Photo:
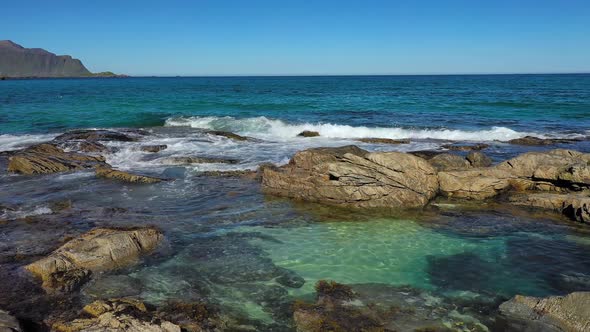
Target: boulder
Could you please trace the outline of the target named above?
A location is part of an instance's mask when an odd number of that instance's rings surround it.
[[[447,197],[456,198],[481,200],[493,197],[507,190],[511,187],[512,174],[506,171],[493,168],[476,169],[461,171],[438,172],[438,176],[441,194]]]
[[[252,138],[243,136],[233,133],[225,131],[211,130],[210,131],[206,131],[205,133],[216,136],[221,136],[230,139],[238,141],[243,141],[252,140]]]
[[[447,153],[443,153],[435,156],[427,160],[439,171],[463,170],[471,168],[471,165],[469,161],[463,157],[455,154]]]
[[[167,149],[168,146],[166,145],[144,145],[140,147],[140,150],[145,152],[156,153],[161,151]]]
[[[320,136],[319,132],[315,131],[311,131],[305,130],[303,131],[296,136],[305,137],[315,137]]]
[[[137,300],[131,299],[113,299],[105,301],[98,300],[87,305],[83,308],[82,317],[69,322],[57,322],[53,324],[52,330],[62,332],[90,331],[103,332],[123,332],[127,331],[142,332],[180,332],[181,328],[177,325],[157,317],[155,313],[147,309],[144,303]]]
[[[23,331],[17,319],[9,314],[8,312],[1,310],[0,311],[0,332],[19,332]]]
[[[420,208],[427,204],[438,190],[438,183],[435,169],[425,160],[410,154],[394,152],[369,153],[355,146],[347,146],[338,148],[319,148],[306,150],[296,153],[287,166],[277,169],[265,168],[262,177],[262,188],[264,193],[280,196],[335,205],[362,208]]]
[[[104,156],[92,156],[71,152],[66,152],[62,149],[52,144],[43,144],[35,145],[18,152],[9,158],[8,171],[23,174],[42,174],[71,171],[93,168],[106,165]]]
[[[525,137],[514,139],[508,141],[509,144],[523,145],[532,146],[536,146],[551,145],[563,143],[569,143],[577,140],[574,139],[545,139],[532,136],[525,136]]]
[[[480,143],[476,144],[446,144],[441,146],[444,148],[453,151],[479,151],[488,148],[489,146],[488,144]]]
[[[405,144],[409,144],[411,140],[407,139],[399,139],[379,138],[361,138],[357,140],[364,143],[383,144],[390,144],[394,145]]]
[[[195,164],[212,163],[235,164],[239,163],[239,160],[235,159],[217,158],[206,157],[192,156],[177,156],[175,157],[171,157],[161,160],[162,164],[173,165],[186,165]]]
[[[118,141],[129,142],[136,141],[139,139],[135,136],[132,136],[124,133],[108,130],[73,130],[65,133],[56,137],[54,141],[60,142],[67,141],[75,140],[94,141]]]
[[[500,312],[506,319],[509,325],[516,330],[523,331],[560,331],[583,332],[590,331],[590,292],[575,292],[565,296],[554,296],[543,298],[531,297],[518,295],[506,302],[500,305]]]
[[[582,194],[566,194],[544,193],[529,193],[527,194],[523,194],[511,196],[509,200],[512,204],[517,205],[552,210],[563,214],[573,220],[586,223],[590,223],[590,196]]]
[[[95,172],[97,177],[116,180],[118,181],[130,183],[140,183],[149,184],[161,182],[166,180],[166,179],[137,174],[134,174],[127,172],[113,169],[109,167],[98,167]]]
[[[108,270],[127,265],[137,260],[139,256],[155,249],[163,237],[162,233],[154,228],[148,227],[147,228],[121,229],[98,228],[84,234],[68,242],[44,258],[28,265],[25,268],[43,281],[43,287],[49,291],[72,291],[88,280],[91,272]]]
[[[492,165],[492,160],[487,156],[483,153],[479,151],[472,151],[467,154],[466,159],[470,164],[472,168],[473,167],[477,168],[484,167],[488,167]]]

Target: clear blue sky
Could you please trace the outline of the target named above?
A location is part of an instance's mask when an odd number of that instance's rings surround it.
[[[347,1],[231,0],[157,1],[104,0],[96,1],[68,0],[6,0],[1,4],[0,39],[10,39],[26,47],[40,47],[59,54],[70,54],[82,60],[91,71],[111,71],[133,75],[218,75],[337,74],[403,74],[484,73],[590,72],[590,0],[461,0]]]

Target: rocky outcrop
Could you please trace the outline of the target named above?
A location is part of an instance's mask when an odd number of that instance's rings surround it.
[[[369,153],[355,146],[347,146],[338,148],[321,148],[305,150],[297,153],[286,167],[278,169],[265,169],[262,178],[262,188],[265,193],[275,195],[328,204],[362,208],[421,208],[431,200],[438,190],[438,183],[435,169],[425,160],[409,154],[396,152]]]
[[[209,130],[211,131],[206,131],[205,133],[216,136],[226,137],[226,138],[238,141],[244,141],[253,140],[253,139],[249,137],[243,136],[230,132],[225,131]]]
[[[357,140],[364,143],[381,144],[390,144],[394,145],[405,144],[409,144],[411,140],[407,139],[399,139],[379,138],[361,138]]]
[[[528,193],[511,196],[509,200],[512,204],[522,206],[552,210],[563,214],[573,220],[586,223],[590,223],[590,196],[586,194],[566,194],[544,193]]]
[[[91,156],[73,152],[66,152],[62,149],[52,144],[46,143],[32,146],[16,153],[9,158],[8,171],[23,174],[43,174],[79,170],[98,167],[106,165],[104,156]]]
[[[140,150],[145,152],[156,153],[161,151],[167,149],[168,146],[166,145],[145,145],[140,147]]]
[[[86,130],[72,130],[58,136],[54,140],[58,142],[77,140],[90,141],[88,142],[105,141],[114,141],[129,142],[138,141],[139,137],[136,135],[132,135],[116,131],[108,130],[93,130],[90,129]]]
[[[500,307],[501,314],[506,317],[508,323],[514,330],[523,331],[558,331],[581,332],[590,331],[590,292],[577,292],[564,296],[554,296],[545,298],[541,298],[522,296],[518,295],[508,301],[503,303]]]
[[[43,281],[43,287],[49,291],[71,291],[77,288],[88,280],[91,272],[108,270],[127,265],[137,260],[139,256],[155,249],[164,236],[160,231],[154,228],[119,229],[97,228],[68,242],[53,252],[49,256],[28,265],[25,268]]]
[[[465,158],[456,154],[446,153],[436,155],[428,160],[438,171],[463,170],[471,168],[470,162]]]
[[[488,148],[489,146],[488,144],[480,143],[476,144],[448,144],[442,145],[442,149],[443,148],[453,151],[479,151]]]
[[[173,165],[188,165],[195,164],[212,163],[235,164],[239,163],[239,160],[235,159],[217,158],[206,157],[190,156],[177,156],[175,157],[171,157],[161,160],[162,164]]]
[[[101,178],[110,179],[123,182],[132,183],[138,183],[147,184],[158,183],[166,180],[166,179],[131,173],[114,169],[109,167],[98,167],[95,172],[96,176]]]
[[[492,165],[492,160],[487,156],[483,153],[478,151],[473,151],[468,153],[465,159],[470,163],[471,167],[477,168],[484,167],[488,167]]]
[[[143,332],[181,332],[181,327],[166,320],[159,318],[156,313],[148,309],[145,304],[137,300],[131,299],[113,299],[109,300],[98,300],[87,305],[83,308],[82,317],[69,322],[58,322],[53,324],[52,330],[62,332],[92,331],[111,332],[124,332],[128,331]]]
[[[514,189],[519,191],[530,190],[546,190],[557,191],[580,190],[590,187],[590,154],[585,154],[575,151],[558,149],[545,152],[534,152],[526,153],[501,163],[493,167],[462,171],[439,172],[439,180],[441,193],[448,197],[476,199],[483,199],[495,196],[509,189]]]
[[[8,312],[1,310],[0,311],[0,332],[19,332],[23,331],[17,319],[9,314]]]
[[[509,140],[508,143],[511,144],[531,146],[535,146],[552,145],[563,143],[570,143],[577,140],[573,139],[545,139],[532,136],[525,136],[525,137]]]
[[[303,131],[296,136],[303,137],[315,137],[320,136],[319,132],[315,131],[311,131],[305,130]]]

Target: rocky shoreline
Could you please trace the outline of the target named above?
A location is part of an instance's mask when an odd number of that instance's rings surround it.
[[[484,152],[486,145],[452,144],[447,146],[448,151],[468,151],[467,156],[444,152],[420,151],[407,153],[399,152],[370,152],[353,145],[334,148],[317,148],[300,151],[285,166],[261,165],[257,171],[204,172],[204,176],[236,176],[258,181],[263,192],[268,195],[353,209],[389,211],[428,209],[437,198],[460,202],[492,202],[533,210],[554,211],[575,222],[590,224],[590,154],[566,149],[557,149],[541,152],[528,152],[493,165]],[[480,312],[464,317],[454,312],[451,305],[443,303],[428,304],[428,299],[413,289],[395,289],[391,294],[405,294],[373,304],[369,299],[375,295],[369,286],[341,285],[336,281],[318,281],[315,302],[296,302],[291,305],[293,327],[298,331],[396,331],[411,328],[416,331],[487,331],[489,324]],[[62,244],[43,257],[26,265],[24,269],[45,292],[58,297],[77,292],[97,274],[135,264],[158,249],[165,240],[165,236],[158,228],[143,225],[133,228],[104,227],[92,229]],[[98,179],[134,184],[139,186],[174,180],[158,174],[142,174],[113,168],[104,156],[112,150],[105,142],[132,142],[143,151],[156,154],[167,149],[166,145],[142,145],[142,139],[150,134],[141,130],[116,131],[106,130],[78,130],[63,134],[50,141],[15,151],[0,153],[0,158],[6,158],[7,171],[24,176],[85,171],[92,170]],[[114,298],[91,302],[80,310],[34,323],[40,330],[71,331],[202,331],[249,330],[221,314],[215,308],[203,303],[183,303],[153,308],[134,298]],[[586,331],[590,329],[590,292],[576,292],[563,297],[537,298],[518,296],[497,306],[499,320],[492,323],[511,331]],[[171,165],[210,163],[236,164],[239,160],[202,156],[188,156],[167,159]],[[21,323],[7,312],[0,310],[0,331],[30,330],[31,322]],[[254,139],[227,132],[211,131],[207,134],[242,142]],[[556,143],[533,138],[524,138],[512,144],[550,145]],[[384,144],[406,144],[405,140],[368,139],[368,141]],[[411,310],[410,303],[420,303],[421,311]],[[318,136],[308,132],[303,137]]]

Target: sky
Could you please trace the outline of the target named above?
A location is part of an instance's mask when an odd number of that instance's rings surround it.
[[[9,39],[26,47],[40,47],[58,54],[68,54],[80,59],[92,72],[109,71],[131,75],[189,76],[230,75],[319,75],[517,73],[551,73],[590,72],[590,0],[584,0],[362,0],[357,1],[233,0],[154,1],[116,0],[85,1],[79,0],[1,0],[0,39]]]

